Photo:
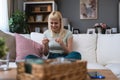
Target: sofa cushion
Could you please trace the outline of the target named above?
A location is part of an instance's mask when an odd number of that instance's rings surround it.
[[[73,37],[73,50],[76,51],[80,52],[82,56],[83,61],[84,60],[87,60],[89,62],[96,62],[96,41],[97,35],[95,34],[74,34]]]
[[[31,32],[30,37],[32,38],[30,39],[38,43],[42,44],[42,40],[44,36],[43,35],[42,33],[35,32]],[[43,59],[47,59],[49,55],[45,56],[44,54],[42,57]]]
[[[120,34],[98,34],[97,49],[97,59],[98,63],[105,65],[105,64],[114,63],[120,63]]]
[[[33,32],[32,31],[30,35],[31,39],[32,40],[38,43],[43,43],[41,42],[43,38],[43,34],[41,33]]]
[[[20,60],[24,59],[27,55],[33,54],[39,57],[42,57],[42,52],[43,46],[42,45],[37,43],[34,41],[30,39],[26,38],[25,37],[18,34],[15,34],[16,42],[16,54],[17,52],[16,60]]]
[[[16,50],[15,37],[13,35],[6,32],[4,32],[0,30],[0,37],[3,37],[5,40],[6,46],[8,47],[9,51],[9,57],[10,61],[14,61],[16,57]]]

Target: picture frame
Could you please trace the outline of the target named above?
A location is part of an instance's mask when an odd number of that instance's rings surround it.
[[[110,29],[106,29],[105,34],[111,34],[112,32],[112,30]]]
[[[40,32],[40,27],[35,27],[35,32],[41,33]]]
[[[79,34],[80,32],[80,30],[78,29],[73,29],[73,34]]]
[[[41,15],[36,15],[36,22],[42,22],[43,18],[43,16]]]
[[[87,34],[95,34],[95,29],[94,28],[91,28],[87,29]]]
[[[97,7],[98,3],[98,0],[80,0],[80,19],[97,19],[98,14],[97,9],[98,11],[98,5]]]

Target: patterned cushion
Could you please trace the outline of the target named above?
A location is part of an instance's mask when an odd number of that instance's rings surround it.
[[[30,39],[26,38],[25,37],[20,35],[21,34],[15,34],[16,42],[16,54],[17,52],[16,60],[22,60],[28,55],[32,54],[37,56],[42,57],[42,52],[43,46],[40,44]]]

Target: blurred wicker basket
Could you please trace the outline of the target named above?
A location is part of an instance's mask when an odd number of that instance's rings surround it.
[[[54,0],[25,0],[28,1],[56,1]]]
[[[42,64],[31,64],[32,68],[32,70],[31,74],[25,72],[25,68],[24,65],[25,67],[25,62],[18,62],[17,64],[18,68],[17,66],[17,71],[18,75],[17,76],[17,80],[86,80],[87,76],[87,70],[86,65],[87,67],[87,62],[85,61],[78,60],[76,61],[71,63],[67,63],[55,64],[56,65],[50,64],[47,62],[46,63],[41,65]]]

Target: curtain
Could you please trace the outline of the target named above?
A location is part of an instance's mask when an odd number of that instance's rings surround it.
[[[14,11],[14,0],[8,0],[8,15],[9,19],[10,17]]]
[[[9,19],[12,14],[13,13],[17,10],[24,10],[22,9],[23,5],[23,1],[25,0],[8,0],[8,13]]]
[[[8,6],[7,2],[8,4],[7,0],[0,0],[0,12],[1,10],[0,15],[0,30],[7,31],[9,31],[8,20]]]

